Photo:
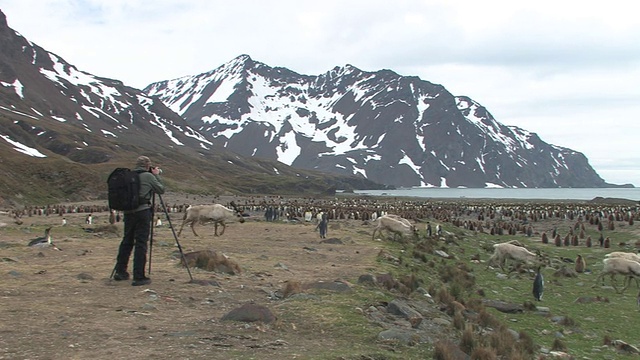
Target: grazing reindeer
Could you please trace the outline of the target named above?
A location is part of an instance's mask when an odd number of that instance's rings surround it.
[[[510,242],[493,244],[494,252],[487,262],[487,267],[496,263],[504,270],[504,266],[507,260],[511,260],[517,262],[521,262],[533,264],[540,264],[542,257],[538,250],[535,254],[521,246],[516,245]]]
[[[416,227],[407,220],[399,216],[390,214],[387,214],[377,218],[377,225],[373,232],[372,236],[372,240],[375,239],[376,231],[379,235],[383,230],[385,230],[394,234],[394,240],[397,234],[401,236],[405,235],[411,235],[417,239],[418,233]]]
[[[222,236],[225,230],[227,221],[237,220],[241,223],[245,223],[243,212],[237,208],[233,202],[231,202],[232,210],[220,204],[204,205],[193,205],[188,207],[185,213],[178,235],[180,235],[185,224],[189,224],[195,236],[198,236],[194,228],[196,222],[203,223],[210,221],[213,221],[215,227],[214,236]],[[218,234],[218,226],[221,225],[222,227],[220,234]]]
[[[636,279],[636,283],[638,282],[637,277],[640,277],[640,263],[621,257],[610,257],[603,260],[604,265],[601,274],[596,279],[596,285],[601,279],[604,285],[604,275],[611,275],[612,285],[616,292],[620,293],[624,292],[631,282],[632,277]],[[623,282],[624,287],[620,290],[617,289],[614,283],[614,276],[619,274],[626,277]]]

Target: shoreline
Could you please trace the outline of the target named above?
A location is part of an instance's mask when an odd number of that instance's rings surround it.
[[[211,195],[201,195],[179,192],[169,192],[162,195],[165,206],[211,204],[216,203],[227,204],[234,200],[238,205],[254,204],[258,205],[264,202],[271,203],[296,203],[300,205],[309,204],[327,203],[360,200],[383,204],[391,204],[401,202],[421,203],[464,204],[492,204],[497,205],[501,204],[508,205],[514,204],[518,205],[527,204],[569,204],[580,205],[640,207],[640,201],[626,198],[604,197],[595,197],[589,200],[577,199],[513,198],[505,197],[501,198],[487,197],[427,197],[412,195],[395,195],[365,194],[350,192],[340,192],[333,195],[324,194],[318,195],[277,195],[269,194],[235,195],[227,194],[215,196]],[[108,207],[107,199],[99,199],[97,200],[74,201],[5,208],[0,210],[8,212],[30,208],[44,208],[50,206],[91,206]],[[156,197],[156,204],[160,203]]]

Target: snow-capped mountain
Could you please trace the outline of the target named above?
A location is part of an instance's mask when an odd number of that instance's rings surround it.
[[[360,175],[381,184],[398,186],[471,187],[600,187],[607,185],[591,167],[583,154],[566,148],[545,143],[536,134],[517,127],[505,126],[494,119],[488,110],[467,96],[453,96],[442,86],[414,77],[401,76],[389,70],[366,72],[350,65],[335,68],[318,76],[301,75],[285,68],[271,67],[242,55],[210,72],[151,84],[143,90],[149,97],[157,97],[211,142],[242,155],[272,159],[299,168],[349,175]]]
[[[4,14],[0,12],[0,173],[0,205],[7,199],[24,199],[28,197],[77,199],[102,198],[106,195],[105,178],[115,166],[128,166],[140,154],[149,155],[166,170],[166,176],[174,189],[209,194],[232,192],[271,194],[278,193],[330,193],[332,189],[371,189],[389,186],[518,187],[602,187],[615,185],[604,183],[580,153],[543,142],[536,134],[498,123],[481,105],[466,97],[452,95],[442,86],[413,77],[403,77],[389,70],[365,72],[349,65],[315,76],[300,75],[288,69],[268,66],[243,55],[208,73],[150,84],[144,91],[128,87],[120,81],[96,76],[76,68],[61,57],[38,46],[8,27]]]
[[[0,11],[0,117],[0,174],[0,207],[5,201],[20,202],[28,198],[39,201],[63,198],[81,200],[106,197],[106,178],[113,168],[124,166],[131,167],[136,157],[142,154],[150,156],[155,163],[161,165],[173,189],[200,193],[215,194],[226,192],[263,193],[323,193],[338,188],[381,188],[382,186],[361,177],[349,177],[297,169],[275,161],[241,156],[219,147],[159,100],[133,88],[124,85],[121,81],[99,77],[78,69],[60,56],[50,52],[31,42],[8,26],[5,15]]]
[[[0,110],[18,118],[29,119],[54,120],[70,128],[83,130],[72,136],[76,145],[71,147],[50,145],[60,134],[58,129],[50,128],[45,131],[35,129],[29,133],[37,132],[37,137],[31,141],[44,145],[53,152],[64,155],[90,149],[96,142],[87,142],[83,135],[88,134],[114,139],[118,142],[139,141],[143,147],[147,139],[176,146],[207,147],[212,144],[162,103],[138,90],[123,85],[120,81],[98,77],[78,69],[59,56],[47,51],[23,37],[8,27],[4,14],[0,13],[0,61],[2,65],[0,73]],[[103,152],[105,162],[108,158],[108,152]],[[142,132],[149,136],[142,137],[136,136]],[[18,120],[13,126],[21,126]]]

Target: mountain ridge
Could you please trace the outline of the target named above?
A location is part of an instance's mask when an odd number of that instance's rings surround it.
[[[79,70],[60,56],[50,52],[31,42],[9,27],[3,14],[0,10],[0,46],[3,50],[0,55],[0,149],[3,155],[0,161],[0,172],[11,176],[0,177],[0,206],[12,206],[98,199],[106,199],[106,177],[116,167],[131,167],[137,155],[146,155],[165,170],[165,180],[173,190],[199,194],[245,193],[286,194],[294,192],[302,194],[329,194],[337,188],[383,188],[380,184],[361,178],[328,174],[292,168],[274,161],[240,156],[213,144],[160,101],[145,94],[140,90],[125,86],[121,81],[101,77]]]
[[[259,156],[301,168],[346,175],[359,175],[388,186],[471,187],[611,187],[593,169],[584,155],[571,149],[546,143],[535,133],[513,126],[507,126],[496,121],[487,109],[467,96],[453,96],[441,85],[422,80],[415,76],[401,76],[389,69],[365,72],[350,64],[332,69],[317,76],[301,75],[284,68],[270,67],[243,54],[209,72],[150,84],[142,90],[150,96],[157,97],[215,144],[246,156]]]
[[[63,57],[43,49],[9,27],[4,14],[0,11],[0,124],[0,171],[12,175],[0,179],[0,204],[21,204],[106,198],[105,178],[114,167],[130,166],[137,155],[148,155],[165,170],[166,180],[175,190],[198,194],[242,193],[249,194],[331,194],[337,189],[378,189],[419,185],[458,187],[615,187],[599,178],[582,153],[543,142],[535,133],[498,123],[485,108],[468,97],[452,96],[444,86],[386,70],[365,72],[352,65],[337,66],[317,76],[299,74],[286,68],[268,66],[244,54],[209,72],[151,84],[142,90],[126,86],[120,81],[90,74],[65,61]]]

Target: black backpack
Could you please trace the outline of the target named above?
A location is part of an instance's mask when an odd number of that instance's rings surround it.
[[[127,168],[116,168],[109,176],[107,181],[108,187],[108,204],[110,209],[123,211],[136,209],[140,204],[139,194],[140,190],[140,185],[139,172],[131,170]]]

